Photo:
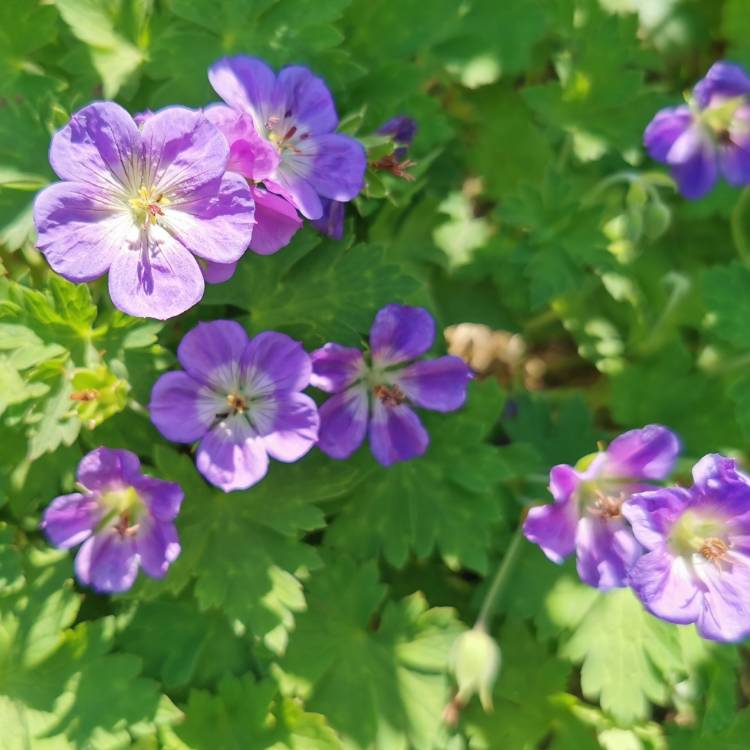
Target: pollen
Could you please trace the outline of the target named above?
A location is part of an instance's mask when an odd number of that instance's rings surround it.
[[[244,413],[247,409],[247,401],[241,394],[231,393],[227,397],[227,403],[232,414],[239,414]]]
[[[164,215],[163,207],[170,205],[170,201],[163,193],[158,191],[154,185],[149,188],[141,186],[136,197],[129,200],[130,205],[134,212],[138,221],[145,226],[149,224],[156,224],[160,216]]]
[[[390,386],[379,384],[374,386],[373,391],[374,396],[380,400],[385,406],[398,406],[406,401],[406,396],[397,385]]]
[[[706,559],[717,564],[719,564],[724,558],[729,549],[729,545],[723,540],[717,537],[712,537],[704,540],[703,544],[699,550],[702,556]]]

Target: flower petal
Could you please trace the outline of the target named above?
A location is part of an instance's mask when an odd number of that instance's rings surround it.
[[[703,606],[696,623],[698,632],[702,637],[721,642],[736,642],[745,638],[750,632],[750,568],[748,559],[743,555],[734,554],[724,565],[718,566],[703,560],[694,567],[705,589],[703,596]]]
[[[250,243],[250,248],[253,252],[263,255],[268,255],[274,253],[288,245],[294,235],[302,226],[302,221],[293,205],[283,198],[258,187],[252,187],[251,191],[255,201],[255,218],[256,222]]]
[[[272,175],[280,162],[278,151],[271,143],[259,135],[253,122],[252,117],[228,106],[218,104],[204,108],[204,114],[222,133],[227,141],[230,150],[227,170],[238,173],[251,180],[258,181],[263,180]]]
[[[180,364],[191,377],[226,395],[238,386],[240,374],[240,360],[249,342],[249,338],[245,330],[238,322],[231,320],[217,320],[208,322],[200,322],[183,337],[178,347],[177,354]]]
[[[429,350],[435,339],[435,323],[428,311],[422,308],[391,304],[382,308],[377,314],[370,331],[370,343],[374,360],[381,366],[395,364],[417,358]]]
[[[179,199],[184,199],[207,184],[218,181],[224,174],[229,156],[229,147],[223,135],[205,116],[202,112],[178,106],[164,108],[145,121],[142,130],[145,166],[143,180],[147,188],[154,186],[173,202]]]
[[[362,189],[367,162],[365,149],[359,141],[349,136],[338,134],[329,134],[315,137],[315,154],[312,158],[312,167],[306,178],[319,195],[338,201],[347,202],[357,196]]]
[[[290,462],[296,461],[307,453],[317,441],[318,435],[319,420],[318,411],[314,401],[307,395],[299,393],[291,393],[276,400],[277,409],[272,430],[269,434],[264,435],[263,439],[266,449],[271,457],[279,461]]]
[[[465,401],[468,383],[471,378],[471,372],[467,364],[460,358],[453,356],[445,356],[433,360],[416,362],[397,372],[394,376],[394,381],[414,404],[420,407],[441,412],[453,411],[461,407]]]
[[[118,253],[110,267],[109,284],[110,297],[117,308],[130,315],[164,320],[182,313],[201,300],[204,290],[204,280],[197,261],[189,251],[158,225],[150,226],[148,242],[143,242],[141,248]]]
[[[216,92],[227,104],[240,111],[252,115],[257,130],[261,131],[268,119],[276,78],[271,68],[262,60],[242,55],[222,58],[211,66],[208,73],[209,81]]]
[[[678,138],[668,152],[666,161],[671,167],[673,175],[678,184],[681,193],[688,199],[697,199],[706,194],[714,185],[718,176],[718,164],[716,147],[711,138],[700,125],[693,125]]]
[[[282,69],[279,73],[273,93],[272,110],[274,114],[282,115],[312,135],[328,133],[336,129],[339,122],[332,96],[323,79],[316,76],[307,68],[300,66],[289,66]]]
[[[403,405],[387,406],[375,398],[369,433],[371,450],[377,461],[382,465],[387,467],[397,462],[409,460],[422,455],[426,452],[429,442],[429,436],[416,414],[408,407]]]
[[[657,549],[663,544],[665,539],[669,534],[674,524],[691,501],[691,494],[685,489],[675,487],[673,488],[664,488],[632,495],[622,506],[622,513],[631,525],[635,536],[640,543],[648,549]]]
[[[162,522],[172,521],[178,515],[184,496],[184,492],[179,484],[147,476],[145,476],[134,482],[133,486],[145,503],[149,512],[157,521]]]
[[[219,403],[215,394],[203,383],[196,380],[183,372],[169,372],[162,375],[153,386],[149,408],[151,420],[162,435],[172,441],[180,443],[191,443],[199,439],[209,430],[217,416]]]
[[[342,240],[344,233],[344,223],[346,203],[332,200],[326,198],[321,201],[323,211],[321,217],[311,222],[313,226],[322,233],[336,240]]]
[[[630,586],[649,612],[669,622],[684,624],[693,622],[699,617],[701,610],[701,594],[688,565],[683,558],[670,554],[666,547],[662,546],[642,556],[630,571],[628,580]]]
[[[55,272],[74,282],[87,282],[106,274],[118,252],[128,252],[128,237],[133,229],[133,221],[128,213],[113,206],[110,199],[100,188],[77,182],[60,182],[47,187],[39,193],[34,203],[34,222],[37,232],[37,245]]]
[[[747,144],[740,145],[732,142],[721,147],[719,151],[719,162],[721,173],[729,184],[736,187],[742,186],[750,184],[750,151]]]
[[[100,447],[88,453],[80,462],[77,471],[77,481],[90,491],[104,491],[114,488],[118,489],[125,485],[130,485],[141,476],[140,461],[135,454],[127,450]]]
[[[280,195],[289,202],[302,213],[304,217],[313,220],[318,219],[322,216],[323,210],[320,196],[306,178],[286,169],[284,164],[282,163],[273,178],[264,181],[265,187],[272,192]]]
[[[622,519],[608,519],[597,517],[585,516],[578,522],[576,533],[577,570],[581,579],[588,584],[604,591],[617,587],[627,586],[627,573],[640,557],[642,549],[629,528]]]
[[[128,184],[133,162],[141,156],[141,139],[137,125],[127,111],[113,102],[102,101],[90,104],[73,114],[68,124],[53,136],[50,151],[50,164],[61,179],[87,183],[101,188],[116,189]]]
[[[566,499],[550,504],[533,507],[529,510],[523,526],[523,532],[528,540],[540,546],[546,556],[555,563],[559,564],[574,551],[575,547],[576,526],[578,521],[578,513],[576,504],[570,495]]]
[[[205,282],[211,284],[217,284],[225,282],[233,276],[237,268],[238,262],[228,263],[215,263],[211,261],[203,260],[199,262]]]
[[[249,245],[253,231],[255,206],[250,190],[244,178],[235,173],[226,173],[220,181],[206,184],[202,189],[192,193],[189,200],[174,201],[164,212],[163,224],[178,241],[195,255],[217,263],[231,263],[239,260]]]
[[[181,548],[175,526],[170,522],[154,522],[136,535],[135,542],[136,548],[140,559],[140,563],[145,573],[154,578],[161,579],[166,574],[172,562],[176,560],[180,553]]]
[[[242,376],[249,394],[258,395],[274,393],[287,393],[304,389],[309,383],[312,370],[310,358],[299,342],[286,335],[272,331],[266,331],[252,338],[243,355],[241,362]]]
[[[663,109],[656,114],[647,127],[644,133],[644,145],[653,159],[662,162],[666,162],[670,150],[676,141],[692,124],[693,117],[688,106],[684,105],[677,107]]]
[[[367,370],[361,350],[355,348],[345,347],[335,343],[327,343],[323,347],[311,352],[312,372],[310,382],[312,386],[329,393],[342,391],[364,375]]]
[[[363,442],[367,428],[369,407],[367,393],[364,386],[356,386],[332,396],[319,409],[320,423],[318,447],[331,458],[340,459],[348,458]]]
[[[268,471],[268,457],[263,439],[254,432],[245,418],[240,415],[228,419],[216,426],[202,439],[196,455],[196,465],[198,469],[208,481],[227,492],[234,490],[246,489],[261,480]]]
[[[102,516],[102,510],[96,498],[89,495],[76,493],[57,497],[46,509],[40,526],[51,544],[56,547],[65,549],[79,545],[89,537],[98,523]]]
[[[674,433],[662,425],[649,425],[643,428],[631,430],[615,438],[606,450],[607,460],[601,472],[602,476],[611,476],[621,478],[637,478],[663,480],[671,473],[680,451],[680,442]]]
[[[76,556],[75,565],[76,576],[80,582],[102,593],[116,593],[123,592],[131,588],[137,575],[139,559],[133,537],[123,537],[113,531],[89,538],[83,545]]]
[[[719,61],[713,64],[703,79],[696,84],[693,91],[697,104],[702,108],[708,106],[715,95],[724,98],[730,98],[750,93],[750,77],[741,65],[723,61]]]

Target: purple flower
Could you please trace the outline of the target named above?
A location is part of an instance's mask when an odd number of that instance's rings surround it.
[[[178,484],[157,479],[142,474],[138,457],[129,451],[100,447],[86,455],[79,464],[77,477],[81,492],[57,497],[45,511],[41,527],[52,545],[65,550],[82,544],[75,561],[75,573],[80,582],[100,592],[112,593],[126,591],[133,585],[140,565],[149,577],[162,578],[181,551],[174,522],[183,499],[183,491]]]
[[[362,189],[366,164],[365,149],[356,139],[334,132],[338,124],[338,118],[330,92],[323,81],[301,65],[285,67],[276,75],[266,63],[258,59],[245,56],[219,59],[209,70],[209,79],[214,89],[230,107],[248,116],[259,138],[266,146],[266,155],[270,160],[275,150],[276,164],[263,180],[265,187],[289,200],[306,218],[315,219],[322,215],[321,197],[341,201],[351,201]],[[245,154],[237,154],[237,159],[244,159]]]
[[[459,357],[447,356],[428,361],[414,361],[428,350],[434,342],[435,326],[431,315],[424,309],[391,304],[379,310],[370,332],[371,364],[367,363],[361,351],[330,343],[312,353],[313,373],[310,383],[323,391],[336,394],[324,403],[320,410],[320,426],[319,447],[329,456],[342,460],[352,454],[362,443],[369,423],[370,446],[377,461],[385,466],[421,455],[428,449],[429,437],[418,417],[407,404],[445,413],[460,408],[465,401],[468,382],[471,376],[468,366]]]
[[[53,138],[50,151],[51,166],[62,180],[40,192],[33,207],[39,247],[54,270],[73,282],[88,282],[109,272],[109,290],[114,305],[130,315],[165,319],[179,314],[201,300],[205,282],[196,256],[212,263],[234,263],[243,255],[252,236],[254,205],[248,186],[239,175],[225,173],[229,152],[224,136],[200,113],[180,107],[169,107],[145,119],[141,130],[126,111],[113,102],[98,102],[83,108]]]
[[[199,324],[185,335],[178,348],[178,359],[185,370],[163,374],[153,387],[150,406],[152,422],[167,439],[180,443],[200,441],[196,456],[197,467],[207,480],[226,491],[248,488],[264,477],[267,471],[269,456],[283,462],[295,462],[310,450],[318,435],[318,412],[312,399],[300,392],[308,385],[311,373],[310,358],[299,343],[280,333],[264,332],[250,339],[241,325],[233,321],[221,320]]]
[[[632,525],[635,536],[647,551],[630,571],[629,584],[648,610],[656,616],[674,623],[695,623],[700,636],[717,641],[737,641],[750,634],[750,478],[736,470],[736,461],[715,454],[704,456],[693,468],[694,485],[690,488],[666,488],[634,495],[623,507],[623,513]]]
[[[699,199],[712,188],[720,174],[731,186],[750,185],[750,76],[738,65],[722,61],[714,64],[703,79],[694,88],[690,104],[664,109],[658,112],[644,132],[644,143],[650,155],[657,161],[668,164],[682,194],[689,199]]]
[[[679,441],[671,431],[659,425],[650,425],[641,429],[629,431],[614,439],[607,449],[582,459],[575,468],[568,465],[557,465],[550,471],[550,491],[554,497],[555,503],[530,509],[524,525],[526,538],[540,546],[549,559],[559,564],[576,550],[578,574],[584,582],[603,590],[626,585],[627,572],[638,559],[642,550],[623,517],[622,504],[631,494],[649,488],[649,480],[663,480],[671,472],[680,449]]]

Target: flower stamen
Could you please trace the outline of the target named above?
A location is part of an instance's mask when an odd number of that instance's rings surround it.
[[[402,404],[407,400],[405,395],[398,386],[395,385],[389,386],[381,384],[374,385],[373,392],[374,396],[380,400],[384,405],[393,407]]]
[[[153,225],[157,223],[159,217],[164,215],[163,207],[170,205],[171,201],[165,197],[164,193],[157,191],[156,187],[152,185],[149,189],[144,186],[139,187],[137,196],[128,201],[133,210],[138,222],[146,226],[150,223]]]
[[[248,404],[246,398],[240,394],[234,393],[230,393],[227,397],[227,403],[229,406],[231,414],[235,415],[244,413],[248,409]]]

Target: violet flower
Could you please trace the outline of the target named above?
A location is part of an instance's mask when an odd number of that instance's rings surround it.
[[[556,502],[531,508],[524,523],[524,535],[531,541],[539,545],[550,560],[559,564],[569,555],[576,551],[578,573],[583,581],[602,590],[625,586],[628,571],[643,552],[622,515],[622,505],[633,493],[649,488],[649,480],[664,480],[672,470],[680,449],[679,441],[671,431],[659,425],[651,425],[640,429],[629,431],[614,439],[607,449],[581,459],[575,468],[564,464],[553,467],[550,473],[550,490]]]
[[[179,345],[177,354],[184,371],[170,372],[161,376],[153,387],[150,406],[151,418],[156,427],[167,439],[180,443],[200,441],[196,456],[196,466],[208,481],[226,491],[248,488],[264,477],[268,468],[269,456],[283,462],[295,462],[310,450],[318,435],[318,412],[312,399],[300,392],[308,385],[311,373],[310,358],[299,343],[281,333],[265,332],[250,339],[240,324],[234,321],[220,320],[199,324],[185,335]]]
[[[233,263],[243,255],[252,236],[254,205],[247,183],[238,175],[225,172],[230,152],[223,136],[201,113],[173,106],[145,118],[141,130],[127,112],[114,102],[98,102],[82,108],[52,139],[49,162],[62,181],[43,189],[34,203],[34,217],[38,236],[37,245],[57,273],[74,282],[88,282],[109,272],[109,290],[114,305],[130,315],[165,319],[181,313],[202,299],[204,280],[196,257],[218,263]]]
[[[180,546],[174,522],[183,499],[183,491],[178,484],[143,475],[136,455],[126,450],[116,450],[100,447],[86,455],[79,464],[77,475],[80,492],[57,497],[45,511],[41,527],[51,544],[59,548],[66,549],[82,545],[75,559],[75,574],[79,581],[99,592],[114,593],[129,590],[134,582],[140,566],[149,577],[162,578],[180,553]]]
[[[244,55],[218,60],[209,70],[209,79],[214,89],[231,108],[249,117],[259,139],[266,144],[268,158],[275,151],[277,161],[263,181],[267,190],[287,198],[306,218],[315,219],[322,215],[321,197],[342,201],[351,201],[362,189],[366,164],[366,155],[363,146],[354,138],[334,132],[338,124],[338,117],[331,94],[323,81],[301,65],[282,68],[277,75],[261,60]]]
[[[750,78],[742,66],[722,61],[714,64],[703,79],[694,87],[692,96],[688,104],[660,110],[644,132],[644,143],[652,158],[668,165],[681,193],[689,199],[697,199],[709,192],[721,174],[731,186],[750,185]]]
[[[630,571],[629,583],[648,611],[658,617],[673,623],[695,623],[700,635],[711,640],[731,642],[740,640],[750,634],[750,478],[737,470],[735,461],[716,454],[709,454],[693,467],[694,484],[689,490],[677,487],[660,489],[635,495],[623,505],[623,514],[631,523],[635,536],[647,551]]]
[[[312,353],[313,373],[310,383],[325,392],[336,394],[320,407],[320,433],[318,445],[330,457],[340,459],[347,458],[362,444],[369,424],[370,445],[376,460],[384,466],[425,454],[430,438],[418,417],[408,404],[440,412],[454,411],[463,405],[471,373],[464,361],[454,356],[445,356],[429,361],[414,361],[433,346],[436,325],[429,313],[421,308],[390,304],[378,311],[370,332],[371,360],[369,364],[360,350],[329,343]]]

